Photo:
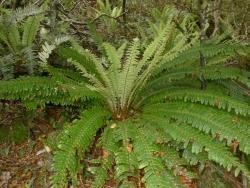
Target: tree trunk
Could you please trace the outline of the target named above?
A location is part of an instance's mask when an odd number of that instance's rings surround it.
[[[122,8],[123,18],[124,23],[126,23],[126,13],[125,15],[126,9],[126,0],[123,0],[122,4]]]

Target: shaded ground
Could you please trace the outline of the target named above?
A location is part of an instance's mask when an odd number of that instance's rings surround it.
[[[1,157],[0,155],[1,176],[0,187],[7,187],[11,188],[18,187],[48,187],[49,183],[50,168],[51,160],[51,154],[47,153],[45,150],[42,142],[38,140],[37,142],[31,141],[23,143],[23,144],[8,146],[5,144],[0,145]]]
[[[42,139],[37,139],[37,141],[28,141],[22,144],[15,145],[9,146],[5,144],[0,144],[0,188],[30,188],[32,187],[37,188],[44,188],[51,187],[50,182],[50,175],[52,174],[51,169],[52,158],[52,154],[47,152],[43,143]],[[79,183],[80,183],[79,187],[86,188],[91,188],[91,182],[83,182],[79,177]],[[104,188],[115,188],[114,182],[110,180]]]

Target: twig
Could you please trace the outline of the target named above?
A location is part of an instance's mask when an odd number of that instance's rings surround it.
[[[118,16],[117,17],[113,17],[109,15],[104,13],[99,15],[99,16],[92,20],[91,23],[94,23],[95,22],[102,17],[107,17],[113,19],[114,19],[119,22],[118,19],[119,18],[121,17],[129,11],[125,11],[127,12],[124,12]]]

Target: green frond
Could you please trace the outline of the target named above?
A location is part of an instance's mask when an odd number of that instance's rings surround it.
[[[207,153],[205,151],[198,153],[193,153],[192,150],[192,144],[189,144],[184,150],[182,156],[184,158],[190,163],[188,164],[194,165],[198,165],[196,164],[200,163],[201,167],[204,166],[207,161],[209,161]]]
[[[147,84],[149,85],[153,85],[156,83],[163,83],[167,82],[169,83],[173,81],[180,80],[187,78],[199,79],[201,74],[204,74],[207,80],[216,80],[231,79],[239,82],[247,86],[248,87],[250,87],[250,73],[244,70],[237,68],[221,66],[207,66],[206,68],[202,69],[197,65],[197,66],[190,67],[192,66],[184,67],[178,67],[165,72],[164,73],[163,75],[158,78],[154,79]]]
[[[96,76],[98,78],[103,81],[105,85],[109,85],[110,83],[110,82],[106,74],[106,70],[103,66],[101,60],[99,59],[93,54],[88,50],[83,48],[77,44],[77,42],[72,39],[71,38],[71,42],[74,49],[83,56],[86,57],[82,60],[84,61],[88,61],[90,65],[91,64],[94,64],[91,66],[94,66],[97,71]],[[85,68],[88,70],[88,69],[86,66]],[[80,62],[78,63],[82,63],[84,62]]]
[[[103,187],[106,182],[106,181],[108,178],[108,173],[107,169],[103,167],[105,165],[102,163],[101,162],[99,167],[91,167],[89,170],[91,173],[95,175],[95,178],[91,185],[92,187],[93,188],[98,188]]]
[[[76,83],[86,82],[87,84],[88,80],[84,78],[81,74],[75,71],[70,69],[58,68],[50,66],[48,66],[47,69],[51,76],[52,74],[53,78],[54,79],[63,83],[67,83],[71,82],[73,83],[78,82]]]
[[[176,168],[183,166],[186,166],[188,164],[186,160],[185,159],[180,157],[180,153],[174,149],[168,146],[166,147],[167,146],[162,146],[163,158],[165,161],[168,168],[171,169],[177,170]]]
[[[87,169],[93,174],[95,175],[95,178],[91,185],[92,188],[98,188],[103,187],[109,177],[109,170],[112,169],[112,163],[113,161],[109,158],[107,159],[103,158],[101,159],[96,161],[95,159],[94,165],[95,164],[100,166],[89,167],[91,168]],[[93,163],[93,160],[92,161]]]
[[[95,64],[94,64],[92,59],[89,58],[91,57],[86,56],[83,52],[81,53],[75,49],[67,47],[59,47],[57,50],[59,55],[67,60],[67,59],[71,59],[71,60],[75,61],[84,66],[88,73],[95,75],[97,78],[98,76],[98,71],[96,69]]]
[[[121,141],[120,147],[114,152],[115,160],[115,169],[116,169],[115,173],[116,177],[115,177],[118,182],[125,182],[129,180],[128,177],[136,177],[137,173],[138,165],[137,157],[133,151],[133,143],[132,141],[134,137],[135,139],[136,133],[136,128],[132,122],[128,121],[124,121],[122,122],[118,122],[113,124],[113,131],[112,136],[113,134],[113,142],[119,143]]]
[[[129,181],[125,181],[118,187],[121,188],[136,188],[137,187],[135,183],[136,182]]]
[[[137,173],[136,174],[138,167],[138,162],[136,156],[134,152],[130,151],[130,149],[132,150],[131,146],[127,143],[124,143],[122,147],[115,153],[115,162],[116,166],[115,171],[116,176],[115,179],[119,182],[127,181],[128,179],[128,177],[136,177]]]
[[[239,142],[239,149],[247,154],[250,154],[250,146],[248,141],[249,139],[249,132],[244,131],[244,122],[240,122],[237,116],[231,115],[230,113],[210,107],[199,104],[178,101],[176,102],[170,102],[147,105],[144,109],[145,114],[153,114],[158,113],[158,116],[163,116],[167,119],[173,118],[185,122],[190,123],[193,127],[197,128],[206,133],[211,132],[214,137],[219,137],[220,140],[226,139],[229,146],[235,140]]]
[[[169,88],[154,91],[143,97],[144,104],[147,103],[155,103],[167,100],[181,100],[193,102],[198,102],[204,105],[208,105],[212,106],[228,111],[228,112],[233,111],[237,114],[250,117],[250,108],[249,104],[243,101],[241,101],[230,96],[220,88],[218,87],[213,87],[212,85],[208,85],[210,86],[205,90],[201,90],[197,88],[185,87],[167,87]]]
[[[119,59],[122,59],[124,55],[125,51],[127,47],[127,42],[124,42],[117,50],[118,56],[119,54]]]
[[[32,44],[34,42],[35,38],[36,35],[39,28],[41,19],[43,17],[36,16],[32,16],[34,17],[29,17],[25,22],[23,25],[23,29],[22,44],[24,46],[28,46]]]
[[[94,188],[98,188],[103,186],[109,178],[110,177],[109,174],[110,170],[112,170],[114,159],[114,154],[119,148],[118,144],[115,141],[114,143],[114,139],[113,130],[115,130],[109,127],[111,126],[108,126],[104,128],[104,131],[102,135],[98,144],[98,146],[102,147],[103,152],[107,154],[106,156],[102,156],[100,159],[96,160],[92,160],[91,163],[95,166],[91,167],[90,167],[89,171],[93,173],[95,176],[92,186]]]
[[[213,58],[217,56],[226,55],[228,56],[235,55],[237,50],[238,49],[243,47],[238,44],[230,43],[212,44],[214,43],[208,44],[206,44],[202,46],[199,46],[196,40],[193,41],[195,45],[189,45],[183,49],[180,49],[180,53],[174,54],[171,58],[168,56],[165,57],[160,64],[162,66],[158,66],[154,71],[153,75],[158,75],[164,70],[180,65],[184,63],[194,62],[198,61],[200,57],[200,53],[202,53],[209,61],[209,58]],[[208,60],[208,64],[209,66],[209,62]]]
[[[128,48],[126,60],[121,73],[121,77],[120,80],[121,84],[119,88],[120,93],[121,97],[121,106],[123,107],[125,106],[128,99],[130,93],[134,85],[135,80],[137,79],[138,73],[136,69],[136,68],[138,65],[139,48],[140,43],[138,39],[136,39],[138,38],[134,39],[130,47]]]
[[[160,34],[156,37],[155,38],[146,48],[144,51],[142,58],[139,63],[141,66],[141,67],[145,65],[154,55],[157,51],[162,41],[166,34],[166,28],[162,30],[161,30]]]
[[[72,178],[73,181],[76,178],[77,172],[79,169],[78,160],[82,158],[85,152],[92,141],[96,133],[103,125],[103,120],[108,114],[106,110],[102,108],[96,107],[83,113],[80,118],[80,119],[75,121],[69,128],[65,130],[64,135],[61,139],[58,146],[59,150],[55,153],[54,160],[53,168],[55,172],[54,176],[52,178],[53,185],[56,187],[66,187],[67,183],[67,178]]]
[[[216,140],[209,135],[203,133],[196,128],[184,123],[169,122],[164,116],[157,115],[148,115],[143,117],[146,122],[151,122],[165,128],[164,130],[169,134],[176,140],[179,142],[183,142],[185,147],[187,147],[189,143],[192,143],[192,153],[198,154],[204,150],[208,153],[208,159],[216,162],[221,165],[229,171],[236,166],[235,175],[238,176],[239,172],[243,172],[246,176],[250,177],[250,172],[248,168],[244,164],[240,163],[239,159],[231,153],[227,147],[222,143]]]
[[[10,25],[8,28],[7,35],[10,46],[11,44],[11,49],[13,49],[14,53],[14,54],[18,53],[19,49],[21,45],[21,41],[20,34],[16,25]]]
[[[108,75],[111,84],[111,88],[110,89],[112,93],[114,93],[115,96],[117,96],[118,88],[119,72],[121,68],[121,55],[119,54],[118,53],[115,47],[108,43],[103,43],[103,47],[105,51],[105,53],[109,62],[109,68],[107,72],[107,77]]]
[[[114,154],[117,150],[118,152],[119,146],[114,140],[115,140],[114,137],[114,130],[112,126],[113,125],[115,124],[112,124],[106,127],[105,128],[103,133],[100,139],[100,142],[99,143],[102,148],[107,152],[110,153],[110,156],[114,155]]]
[[[168,169],[173,171],[175,175],[184,176],[190,179],[190,180],[195,178],[197,175],[193,172],[190,171],[185,167],[189,165],[189,163],[186,159],[179,155],[181,154],[173,148],[172,148],[168,146],[162,146],[162,153],[161,153]]]
[[[98,32],[96,27],[94,23],[92,23],[89,21],[87,21],[87,27],[88,27],[91,38],[93,39],[96,45],[101,52],[104,53],[104,51],[102,47],[102,45],[104,41],[103,36],[102,37],[101,33]]]
[[[159,152],[159,147],[155,144],[151,142],[146,139],[149,135],[145,132],[145,128],[142,127],[137,129],[137,137],[134,142],[134,144],[135,152],[138,158],[139,162],[139,168],[144,170],[144,175],[142,179],[143,183],[145,184],[147,188],[155,188],[159,187],[163,188],[176,187],[180,187],[176,182],[175,176],[171,174],[165,167],[163,159],[162,159],[154,154],[158,152]]]
[[[58,87],[58,85],[50,79],[46,77],[22,77],[17,79],[8,81],[1,81],[0,84],[0,95],[1,99],[17,100],[20,98],[24,100],[32,100],[32,97],[40,94],[45,96],[49,96],[50,94],[57,93]]]
[[[90,99],[97,98],[101,96],[97,93],[88,89],[84,84],[79,84],[75,83],[73,84],[69,82],[65,83],[56,82],[53,78],[43,77],[22,77],[14,80],[4,81],[0,81],[0,98],[8,100],[18,100],[20,99],[29,106],[32,102],[35,108],[40,105],[42,108],[45,104],[50,103],[65,105],[73,105],[77,101],[84,101]]]
[[[142,59],[138,62],[138,64],[135,69],[135,73],[136,71],[138,76],[139,75],[138,79],[136,79],[134,84],[133,89],[130,95],[129,102],[130,104],[133,100],[133,97],[142,89],[148,80],[152,73],[152,71],[157,65],[162,58],[166,47],[166,43],[169,39],[171,35],[171,32],[170,32],[173,27],[171,22],[168,23],[168,24],[160,33],[151,44],[148,45],[143,54],[143,55]]]
[[[115,73],[118,72],[119,69],[121,69],[121,59],[120,59],[121,57],[119,53],[117,52],[116,48],[109,43],[105,43],[107,42],[103,43],[103,48],[104,48],[106,53],[104,54],[106,55],[109,62],[110,67],[110,71]]]
[[[119,122],[115,122],[113,125],[117,126],[113,129],[113,138],[115,142],[124,141],[128,141],[134,139],[136,135],[136,128],[133,123],[132,121],[128,120],[127,121]]]

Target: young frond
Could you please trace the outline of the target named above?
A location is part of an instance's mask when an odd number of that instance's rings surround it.
[[[22,41],[22,45],[27,47],[28,46],[32,44],[34,42],[35,38],[36,35],[39,28],[41,19],[43,17],[36,16],[32,16],[34,17],[29,17],[25,22],[23,25],[23,32]]]
[[[139,73],[137,69],[138,65],[139,47],[140,44],[138,39],[134,39],[134,40],[129,48],[128,48],[126,60],[123,66],[120,78],[119,92],[121,99],[121,106],[124,107],[128,101],[128,98],[131,91],[137,78]]]

